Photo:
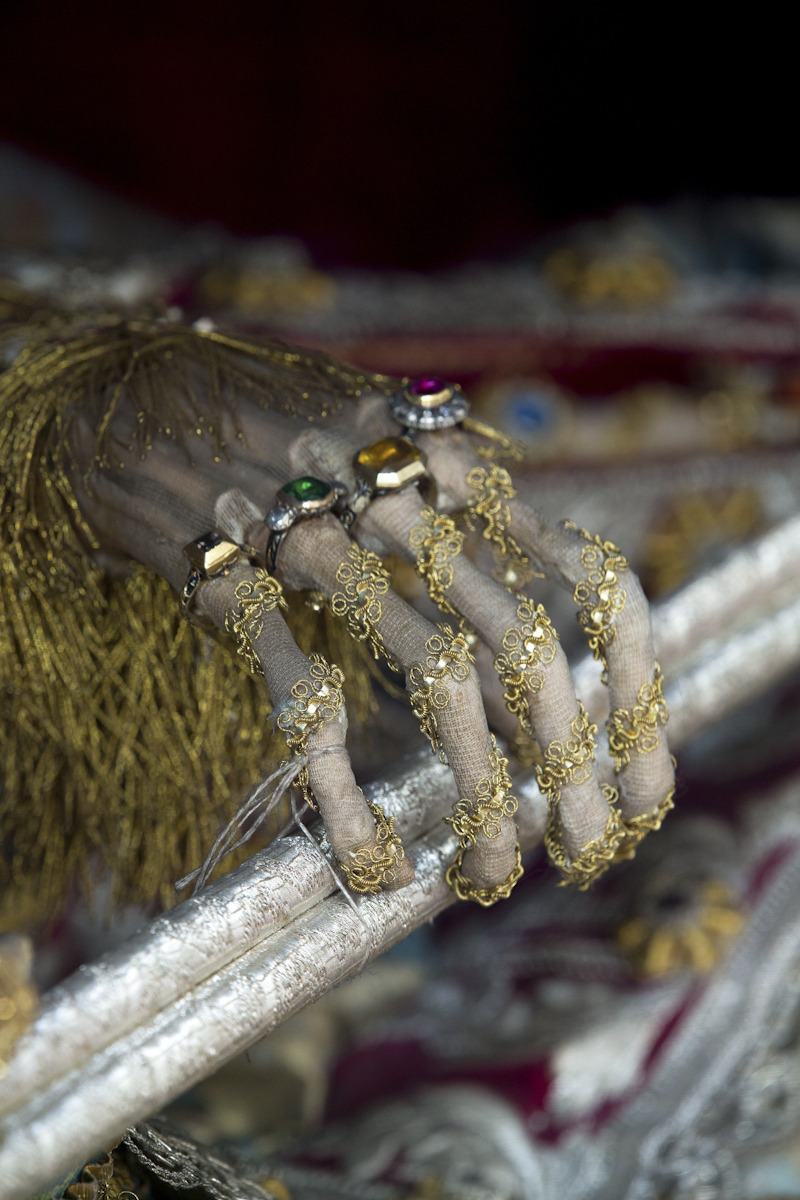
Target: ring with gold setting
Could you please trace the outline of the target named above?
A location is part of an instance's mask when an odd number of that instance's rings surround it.
[[[346,529],[350,529],[358,516],[375,496],[401,490],[429,477],[425,454],[406,437],[389,436],[380,439],[360,449],[355,455],[353,461],[356,483],[352,499],[340,512],[340,518]]]

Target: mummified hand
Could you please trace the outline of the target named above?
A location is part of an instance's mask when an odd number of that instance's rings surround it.
[[[30,332],[16,361],[22,392],[49,396],[27,458],[50,456],[52,483],[32,494],[27,476],[20,491],[40,530],[46,522],[64,539],[78,535],[96,562],[129,557],[156,571],[182,595],[187,616],[233,634],[229,653],[240,652],[265,679],[277,724],[293,752],[308,757],[299,783],[324,820],[331,846],[354,891],[404,886],[413,875],[391,824],[357,787],[345,747],[346,719],[339,665],[299,649],[285,618],[286,599],[305,592],[325,602],[351,636],[403,675],[412,708],[434,749],[451,765],[461,799],[450,819],[460,844],[447,878],[457,895],[487,905],[508,894],[521,872],[509,771],[488,727],[473,651],[479,640],[490,650],[507,709],[496,723],[505,737],[521,731],[539,744],[538,779],[551,804],[547,846],[564,879],[585,887],[616,858],[628,856],[647,829],[656,828],[672,802],[673,770],[662,728],[666,720],[646,601],[624,558],[614,546],[568,524],[551,528],[517,499],[507,471],[477,453],[487,440],[475,433],[461,392],[439,380],[402,381],[368,375],[320,356],[271,343],[163,323],[108,318],[104,323]],[[574,692],[557,632],[536,600],[503,586],[468,557],[463,545],[469,529],[483,535],[522,577],[528,561],[572,590],[590,646],[603,663],[613,710],[607,726],[622,788],[599,785],[594,755],[595,731]],[[393,591],[383,558],[398,555],[414,566],[444,617],[435,626]]]

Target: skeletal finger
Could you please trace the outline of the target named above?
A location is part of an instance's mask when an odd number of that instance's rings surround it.
[[[303,749],[308,752],[307,794],[315,797],[328,832],[332,848],[352,882],[363,884],[368,875],[364,863],[383,864],[385,886],[402,886],[414,876],[410,864],[401,858],[400,843],[390,837],[387,824],[374,815],[353,777],[345,747],[346,717],[343,703],[334,711],[320,703],[317,665],[300,652],[276,605],[272,612],[260,604],[260,621],[247,627],[254,636],[251,662],[261,665],[280,728],[282,715],[309,730]],[[169,473],[170,488],[161,483],[156,462],[142,472],[125,471],[98,475],[82,504],[94,527],[116,548],[157,571],[180,592],[189,567],[182,548],[198,534],[198,519],[189,500],[202,492],[203,484],[194,471],[185,476],[180,468]],[[228,616],[240,603],[235,587],[254,587],[253,567],[242,565],[223,578],[207,580],[197,591],[196,612],[224,630]],[[213,514],[202,513],[212,527],[217,517],[229,513],[231,505],[215,503]],[[316,720],[303,720],[302,703],[316,707]],[[155,483],[148,470],[156,470]]]
[[[291,749],[308,760],[298,779],[307,800],[320,811],[332,849],[353,891],[377,891],[405,886],[413,877],[413,869],[403,856],[402,845],[393,830],[393,822],[368,803],[354,778],[345,744],[347,724],[342,692],[343,674],[318,655],[306,656],[300,651],[281,614],[282,592],[276,581],[260,569],[247,566],[204,586],[201,600],[204,613],[238,637],[239,648],[250,664],[263,672],[271,696],[276,727],[284,734]]]
[[[452,882],[481,902],[488,902],[488,892],[502,888],[519,870],[519,855],[505,763],[497,753],[486,723],[478,678],[469,658],[464,639],[445,630],[438,630],[391,590],[387,573],[376,556],[354,544],[334,517],[323,517],[294,526],[283,545],[278,569],[288,587],[320,589],[355,634],[405,673],[412,704],[426,734],[451,765],[462,801],[453,821],[463,846]]]
[[[459,551],[461,535],[450,518],[425,507],[413,488],[374,500],[360,522],[360,533],[381,542],[385,551],[401,555],[416,564],[436,601],[448,611],[462,617],[494,653],[494,665],[503,683],[505,703],[526,730],[536,737],[544,753],[544,761],[536,768],[551,805],[551,839],[556,857],[555,838],[560,835],[572,866],[564,872],[576,882],[584,883],[610,861],[620,839],[617,813],[609,808],[609,794],[600,787],[595,768],[593,729],[575,696],[567,660],[544,608],[505,590]]]
[[[455,503],[468,507],[475,499],[476,486],[493,493],[485,507],[490,515],[485,527],[511,537],[544,573],[571,589],[579,610],[578,618],[593,652],[603,663],[610,703],[609,733],[621,786],[620,808],[632,842],[649,828],[656,828],[672,803],[674,770],[663,728],[667,716],[661,693],[661,674],[655,659],[649,608],[638,580],[614,545],[569,525],[553,526],[517,499],[506,476],[494,468],[494,487],[488,470],[477,462],[465,434],[453,430],[444,454],[444,440],[427,439],[426,448],[434,470],[442,473],[442,482]]]

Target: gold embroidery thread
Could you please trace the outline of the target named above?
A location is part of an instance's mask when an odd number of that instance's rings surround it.
[[[440,625],[438,633],[431,636],[425,644],[426,657],[423,661],[413,664],[408,670],[407,683],[411,707],[419,723],[421,731],[428,739],[442,762],[447,761],[438,732],[438,714],[448,706],[451,697],[446,682],[462,682],[466,680],[474,659],[469,650],[466,638],[462,633],[454,634],[447,625]]]
[[[377,894],[396,879],[396,868],[405,856],[401,840],[395,829],[394,817],[388,817],[379,805],[366,801],[376,823],[376,845],[361,847],[348,852],[348,861],[338,860],[351,891],[363,894]]]
[[[237,653],[244,658],[252,674],[263,674],[263,670],[254,649],[254,643],[263,632],[264,618],[267,613],[280,609],[288,609],[280,583],[262,567],[255,567],[255,580],[245,579],[235,587],[236,605],[226,614],[225,629],[237,638]]]
[[[517,607],[517,623],[506,632],[502,641],[502,648],[495,658],[494,667],[504,687],[504,700],[509,711],[517,717],[523,730],[531,736],[530,694],[541,692],[545,681],[543,668],[554,660],[558,635],[542,605],[536,605],[524,598]]]
[[[397,671],[397,665],[390,660],[378,629],[382,613],[381,598],[388,593],[390,585],[390,575],[380,557],[352,543],[348,548],[346,557],[337,569],[336,579],[342,590],[333,594],[330,603],[332,612],[337,616],[345,619],[349,630],[353,637],[367,644],[376,659],[383,658]]]
[[[620,573],[629,569],[628,562],[615,545],[578,527],[572,521],[564,521],[563,528],[575,531],[587,542],[581,553],[581,564],[587,572],[587,577],[575,586],[573,596],[575,604],[579,606],[578,623],[586,634],[589,647],[595,658],[602,662],[604,682],[607,676],[607,651],[615,636],[614,618],[624,610],[626,594],[619,581]]]
[[[416,556],[416,571],[425,584],[431,598],[441,611],[454,617],[463,629],[465,624],[461,615],[447,597],[448,590],[452,584],[454,575],[453,561],[463,549],[464,533],[458,529],[451,517],[436,512],[427,505],[420,510],[421,524],[413,527],[409,533],[408,544]]]
[[[659,726],[667,726],[668,712],[663,693],[663,676],[659,663],[655,663],[653,683],[642,685],[637,696],[637,702],[632,710],[616,709],[610,715],[607,721],[609,744],[615,763],[615,773],[620,774],[630,762],[632,753],[645,754],[653,752],[659,745]]]

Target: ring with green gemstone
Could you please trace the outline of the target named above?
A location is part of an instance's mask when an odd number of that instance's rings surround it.
[[[265,566],[270,573],[274,573],[279,548],[290,529],[298,522],[330,511],[336,502],[346,494],[345,486],[337,482],[326,482],[312,476],[301,476],[284,485],[276,494],[273,505],[265,517],[265,523],[270,531],[265,553]]]
[[[419,448],[406,437],[389,436],[365,446],[356,453],[353,460],[356,483],[352,499],[339,515],[346,529],[350,529],[360,513],[375,496],[404,489],[429,477],[425,456]]]

